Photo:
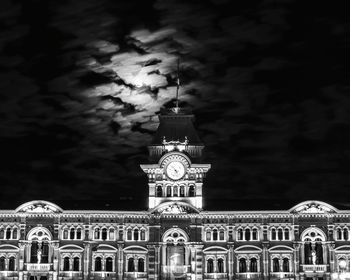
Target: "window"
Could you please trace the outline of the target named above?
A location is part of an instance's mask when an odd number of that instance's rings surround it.
[[[189,191],[189,195],[190,197],[194,197],[195,195],[195,190],[194,186],[190,186]]]
[[[241,228],[239,228],[237,234],[237,239],[239,240],[243,240],[243,229]]]
[[[278,231],[278,240],[283,240],[283,232],[282,228],[279,228]]]
[[[170,197],[171,195],[171,186],[167,186],[167,197]]]
[[[162,197],[162,187],[161,186],[157,186],[157,197]]]
[[[31,255],[30,262],[33,263],[37,263],[37,255],[38,245],[36,241],[33,241],[31,245]]]
[[[180,197],[184,197],[184,186],[180,186]]]
[[[71,240],[75,239],[75,230],[76,229],[72,228],[70,230],[70,238]]]
[[[135,270],[134,262],[134,258],[129,258],[128,261],[128,272],[134,272]]]
[[[78,227],[77,232],[76,238],[79,240],[82,238],[82,231],[80,227],[79,229]]]
[[[11,239],[11,229],[9,228],[7,228],[6,233],[6,239]]]
[[[146,240],[146,234],[145,229],[141,229],[141,240],[144,240],[142,241]]]
[[[337,231],[337,239],[340,240],[342,239],[342,233],[340,228],[338,228]]]
[[[218,269],[218,273],[224,273],[224,264],[223,259],[219,258],[221,259],[218,259],[217,263]]]
[[[134,239],[135,241],[139,240],[139,230],[138,229],[134,229]]]
[[[211,233],[208,229],[206,232],[206,241],[211,241]]]
[[[4,229],[0,229],[0,239],[4,239]]]
[[[277,239],[276,230],[277,229],[273,228],[271,230],[271,240],[276,240]]]
[[[64,229],[63,234],[63,239],[68,239],[68,230],[66,229]]]
[[[12,237],[13,239],[17,239],[18,237],[17,236],[18,232],[17,228],[14,228],[13,230]]]
[[[280,268],[279,270],[279,259],[278,258],[274,258],[273,261],[273,272],[279,272]]]
[[[256,228],[255,227],[252,231],[252,240],[258,240],[258,232]]]
[[[289,265],[289,259],[288,258],[284,258],[283,261],[283,272],[290,272]]]
[[[218,240],[218,231],[219,230],[215,229],[213,231],[213,240],[215,240],[213,241]]]
[[[110,228],[109,231],[109,240],[114,240],[115,239],[114,232],[115,234],[114,228]]]
[[[178,196],[178,188],[179,187],[175,186],[173,188],[173,196],[176,197]]]
[[[207,262],[207,273],[213,273],[214,271],[214,266],[213,261],[212,259],[208,259]]]
[[[102,235],[101,233],[102,239],[102,240],[106,240],[107,238],[107,229],[105,228],[102,229]]]
[[[289,229],[287,228],[285,228],[284,233],[284,238],[285,240],[289,240],[290,239],[289,236]]]
[[[248,229],[245,229],[245,240],[248,241],[250,240],[250,229],[246,228]]]
[[[111,257],[107,257],[106,261],[106,265],[105,270],[109,272],[112,272],[113,270],[113,259]]]
[[[94,239],[100,239],[100,229],[98,228],[96,228],[94,234]]]
[[[144,272],[144,259],[143,258],[139,258],[138,261],[138,272]]]
[[[343,238],[344,240],[348,240],[348,235],[349,237],[348,233],[348,229],[346,228],[345,228],[343,230]]]
[[[257,259],[255,258],[251,258],[250,261],[250,272],[258,272],[257,269]]]
[[[9,262],[9,271],[15,271],[15,257],[11,256],[13,257],[10,257]]]
[[[101,271],[102,269],[102,264],[101,257],[96,257],[95,260],[95,271]]]
[[[79,271],[80,269],[80,261],[79,257],[74,257],[73,262],[73,271]]]
[[[132,240],[132,231],[133,230],[129,229],[127,231],[127,240]]]
[[[70,269],[70,261],[69,257],[65,257],[63,261],[63,271],[69,271]]]
[[[5,269],[5,257],[1,257],[0,260],[0,271],[4,271]]]
[[[224,230],[220,230],[219,234],[219,238],[220,240],[224,240],[225,238],[224,237],[225,233],[224,235]]]
[[[247,271],[246,263],[246,259],[245,258],[241,258],[239,261],[239,272],[242,273],[246,273]]]

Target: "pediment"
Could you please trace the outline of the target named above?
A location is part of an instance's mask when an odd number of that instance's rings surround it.
[[[262,249],[256,246],[249,245],[246,245],[239,247],[236,249],[235,248],[235,252],[261,252],[262,250]]]
[[[181,214],[188,214],[199,213],[198,209],[197,209],[193,206],[187,203],[181,202],[166,202],[161,204],[151,211],[152,213],[159,214],[176,214],[174,215]]]
[[[307,201],[301,203],[290,209],[290,212],[294,213],[303,214],[324,214],[337,212],[338,210],[334,207],[326,203],[319,201]]]
[[[19,213],[23,213],[44,214],[50,213],[54,214],[55,213],[60,213],[64,211],[61,208],[54,204],[50,202],[39,200],[37,201],[33,201],[23,204],[16,209],[15,212]]]

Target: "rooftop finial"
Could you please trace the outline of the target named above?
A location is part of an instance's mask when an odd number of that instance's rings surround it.
[[[179,63],[180,59],[178,59],[177,62],[177,82],[176,97],[176,105],[174,109],[175,109],[175,113],[178,113],[179,109],[179,89],[180,85],[179,70]]]

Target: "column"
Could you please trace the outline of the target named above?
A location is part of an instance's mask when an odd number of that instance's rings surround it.
[[[231,245],[229,246],[228,255],[228,279],[231,280],[234,278],[234,268],[233,270],[234,262],[234,250],[233,245]]]
[[[118,247],[117,262],[118,266],[117,271],[118,275],[117,278],[118,280],[122,280],[123,279],[124,263],[123,245],[121,242],[120,242],[118,242]]]
[[[57,241],[52,241],[50,245],[49,246],[49,251],[52,252],[52,255],[50,256],[53,264],[53,280],[57,280],[58,279],[59,269],[59,242]]]
[[[262,261],[262,267],[263,277],[264,279],[268,279],[269,275],[269,270],[270,272],[269,265],[269,261],[268,246],[268,242],[263,242]]]
[[[84,247],[83,264],[83,279],[87,280],[88,278],[89,280],[90,268],[90,262],[91,244],[89,243],[83,243]]]
[[[164,278],[166,277],[167,269],[166,265],[167,265],[167,247],[166,243],[163,243],[162,247],[161,248],[161,264],[160,262],[161,269],[160,273],[162,276],[162,278]],[[157,260],[155,260],[155,264],[157,267]]]
[[[334,241],[333,241],[328,244],[329,255],[329,259],[330,273],[336,272],[335,265],[335,254],[334,250],[335,246]]]

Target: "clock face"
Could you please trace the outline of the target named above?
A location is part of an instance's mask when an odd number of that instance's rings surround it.
[[[167,175],[170,179],[177,180],[181,179],[185,174],[185,168],[183,164],[181,162],[177,161],[172,161],[174,162],[171,162],[167,165],[166,170]]]

